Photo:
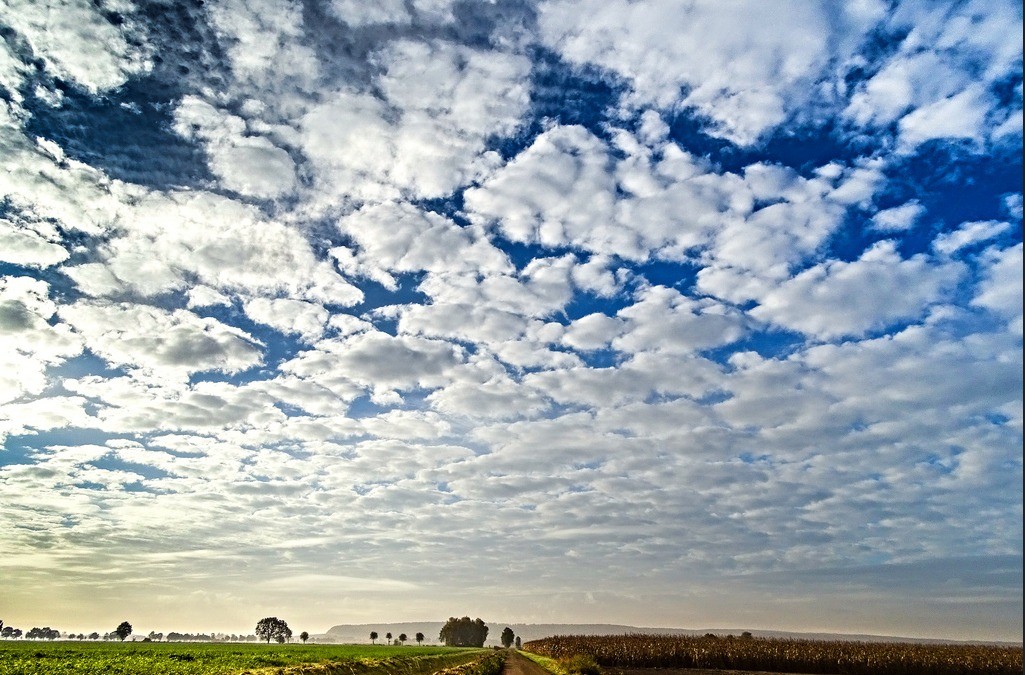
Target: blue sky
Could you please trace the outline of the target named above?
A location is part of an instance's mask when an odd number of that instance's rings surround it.
[[[131,0],[0,0],[0,454],[4,622],[93,631],[127,618],[143,630],[247,631],[268,613],[314,633],[344,622],[432,620],[462,612],[508,622],[606,622],[650,626],[756,628],[1020,641],[1022,622],[1022,10],[1017,2],[805,2],[628,0],[221,0],[198,4]]]

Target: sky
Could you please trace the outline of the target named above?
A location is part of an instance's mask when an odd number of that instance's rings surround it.
[[[126,618],[140,631],[248,632],[268,614],[315,634],[337,623],[430,620],[466,615],[507,622],[585,622],[692,628],[763,629],[1021,641],[1022,629],[1022,6],[1013,0],[807,0],[0,0],[0,617],[9,626],[107,632]]]

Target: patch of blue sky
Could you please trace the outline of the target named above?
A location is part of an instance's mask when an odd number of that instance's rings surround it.
[[[528,147],[540,133],[553,124],[582,126],[598,137],[609,138],[608,127],[609,115],[626,87],[610,74],[593,67],[578,67],[567,63],[552,51],[541,47],[534,47],[529,53],[532,63],[530,79],[530,108],[516,134],[510,137],[493,137],[488,144],[489,149],[497,151],[505,160],[511,159]]]
[[[350,403],[346,416],[350,419],[370,419],[394,409],[395,406],[389,404],[385,405],[374,402],[369,394],[363,396],[359,396]],[[416,400],[416,397],[403,392],[403,404],[401,407],[406,408],[412,400]]]
[[[148,480],[162,479],[173,477],[173,474],[153,466],[124,460],[116,455],[116,450],[111,449],[111,452],[88,463],[97,468],[112,471],[124,472],[137,474]]]
[[[345,308],[344,312],[359,316],[364,315],[369,320],[373,319],[376,326],[382,319],[372,315],[373,310],[389,306],[411,304],[425,304],[430,299],[419,290],[419,286],[425,275],[417,272],[407,273],[391,273],[397,285],[395,289],[390,289],[375,281],[367,279],[349,279],[365,294],[362,302],[350,308]]]
[[[709,133],[711,121],[692,108],[683,108],[667,120],[670,130],[669,137],[683,149],[695,155],[705,158],[723,172],[741,173],[745,167],[762,161],[791,167],[804,177],[810,177],[816,169],[832,162],[850,163],[864,155],[863,151],[849,143],[838,131],[836,123],[830,120],[814,121],[792,126],[782,125],[773,133],[754,146],[743,147]]]
[[[55,366],[49,368],[48,372],[58,388],[63,389],[61,385],[64,379],[76,379],[88,376],[98,376],[108,379],[127,375],[127,369],[113,366],[86,347],[83,352]]]
[[[212,179],[202,150],[193,143],[182,138],[173,131],[173,108],[178,94],[154,77],[132,79],[118,90],[97,96],[76,88],[66,87],[59,105],[53,106],[33,95],[26,98],[26,107],[31,114],[25,125],[28,134],[40,136],[57,142],[69,158],[83,162],[103,171],[110,177],[158,189],[205,184]]]
[[[805,337],[798,333],[782,329],[769,327],[762,329],[754,330],[749,332],[736,342],[701,351],[700,355],[709,360],[722,365],[727,365],[730,357],[736,353],[747,352],[754,352],[763,358],[785,358],[806,344]]]
[[[625,356],[616,350],[612,349],[597,349],[599,350],[581,351],[574,352],[588,368],[610,368],[619,365],[625,360]]]
[[[128,438],[123,434],[117,434],[95,429],[71,427],[41,431],[34,433],[10,435],[6,438],[0,452],[0,466],[20,464],[36,464],[35,454],[42,449],[53,446],[102,445],[112,439]]]

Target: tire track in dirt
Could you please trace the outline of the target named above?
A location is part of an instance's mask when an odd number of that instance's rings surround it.
[[[501,675],[551,675],[551,673],[525,657],[513,650],[510,650],[502,669]]]

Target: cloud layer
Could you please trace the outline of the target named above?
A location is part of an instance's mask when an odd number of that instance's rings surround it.
[[[320,630],[336,622],[435,618],[462,611],[519,621],[572,621],[846,631],[982,639],[1021,638],[1022,481],[1021,7],[1005,0],[932,3],[594,2],[587,0],[356,3],[229,0],[181,7],[176,16],[128,0],[44,7],[7,1],[0,53],[0,478],[7,622],[82,630],[125,617],[153,629],[249,631],[254,606]],[[117,108],[119,148],[134,148],[131,181],[101,136]],[[855,618],[842,611],[853,592],[864,610]],[[929,569],[944,595],[915,579]],[[206,171],[177,162],[185,147]]]

